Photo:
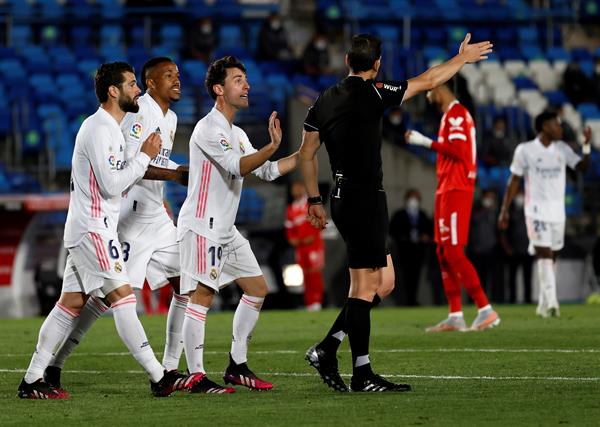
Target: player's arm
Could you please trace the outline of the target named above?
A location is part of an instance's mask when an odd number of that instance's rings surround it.
[[[582,150],[583,158],[576,164],[575,169],[580,172],[584,172],[588,170],[590,164],[591,146],[590,140],[591,142],[592,132],[589,126],[584,129],[583,135],[584,139]]]
[[[415,77],[408,80],[408,86],[404,98],[405,101],[420,93],[434,88],[444,83],[454,76],[465,64],[478,62],[487,59],[487,55],[492,52],[493,43],[486,41],[473,44],[469,44],[472,35],[468,32],[460,46],[458,54],[449,60],[439,65],[430,68],[423,73]]]
[[[159,152],[161,144],[160,138],[156,133],[152,133],[144,142],[138,154],[126,162],[121,170],[111,166],[108,160],[111,155],[109,147],[111,146],[111,135],[109,130],[105,127],[100,127],[94,133],[87,147],[89,151],[89,159],[101,192],[108,197],[114,197],[119,196],[128,188],[143,176],[151,159],[157,156]]]
[[[182,185],[187,185],[189,176],[189,167],[180,165],[175,169],[171,169],[155,167],[150,165],[147,170],[142,179],[152,180],[167,181],[173,181],[181,184]]]
[[[312,225],[317,228],[325,228],[327,221],[327,215],[323,206],[322,201],[310,202],[310,198],[320,198],[318,183],[318,166],[316,154],[321,145],[319,131],[308,131],[304,130],[302,136],[302,143],[299,153],[299,165],[305,186],[309,199],[308,218]]]
[[[437,141],[430,138],[414,130],[407,130],[405,134],[405,139],[408,144],[421,146],[425,147],[456,160],[462,160],[465,156],[465,149],[468,138],[464,141],[463,138],[467,136],[462,133],[449,134],[449,143],[441,144]]]
[[[521,177],[513,173],[510,177],[507,186],[503,199],[499,215],[498,222],[498,226],[500,230],[505,230],[508,228],[509,216],[509,209],[513,199],[517,193],[519,189],[520,181]]]
[[[271,139],[269,143],[259,150],[249,155],[240,157],[239,164],[239,173],[241,176],[245,176],[264,164],[275,152],[279,148],[282,138],[282,133],[279,120],[277,117],[277,112],[274,111],[269,118],[268,130]]]

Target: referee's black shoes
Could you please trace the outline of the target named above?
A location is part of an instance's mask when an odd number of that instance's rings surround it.
[[[402,392],[411,391],[411,386],[407,384],[397,384],[389,381],[379,375],[371,373],[364,377],[358,377],[354,375],[351,380],[351,388],[352,392]]]
[[[307,350],[305,357],[309,364],[317,370],[324,383],[336,391],[343,392],[348,392],[349,390],[340,375],[338,369],[338,363],[337,358],[334,354],[333,357],[328,355],[315,344]]]

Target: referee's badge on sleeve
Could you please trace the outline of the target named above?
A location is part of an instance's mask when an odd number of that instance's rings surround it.
[[[139,122],[134,122],[130,130],[130,131],[129,135],[134,138],[139,140],[141,137],[143,128],[141,123]]]

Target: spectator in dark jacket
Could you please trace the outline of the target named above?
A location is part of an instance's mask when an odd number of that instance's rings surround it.
[[[418,190],[411,189],[406,192],[404,199],[404,207],[396,212],[393,216],[390,223],[390,235],[397,249],[398,259],[395,263],[398,267],[398,277],[401,284],[398,288],[403,294],[403,298],[396,298],[397,302],[401,302],[411,306],[417,305],[417,294],[421,273],[425,259],[427,244],[432,241],[433,231],[433,225],[431,220],[424,211],[420,208],[421,196]]]
[[[292,54],[288,42],[287,34],[280,15],[273,13],[264,21],[258,36],[257,59],[269,61],[288,60],[292,58]]]

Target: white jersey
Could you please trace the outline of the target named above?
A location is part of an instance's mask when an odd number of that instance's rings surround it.
[[[561,141],[556,141],[546,147],[537,139],[519,144],[515,150],[512,163],[510,167],[511,173],[518,176],[523,176],[525,180],[525,215],[531,218],[551,222],[565,222],[565,195],[566,165],[573,169],[582,159],[567,144]]]
[[[65,247],[70,248],[78,245],[88,232],[116,235],[122,195],[132,185],[145,174],[150,158],[144,153],[139,153],[128,161],[125,161],[125,141],[118,123],[111,115],[100,107],[97,112],[86,119],[82,124],[76,136],[72,165],[69,208],[65,227],[64,240]]]
[[[240,174],[240,158],[245,155],[249,155],[257,151],[251,144],[245,132],[235,125],[231,126],[223,114],[214,107],[207,115],[196,124],[190,140],[190,159],[189,182],[187,196],[178,216],[178,240],[180,241],[188,229],[217,243],[228,243],[234,238],[236,230],[234,223],[238,209],[243,182],[243,178]],[[280,176],[280,172],[276,162],[266,162],[252,173],[265,180],[271,181]]]
[[[177,115],[169,109],[165,115],[158,104],[148,93],[138,99],[139,111],[135,113],[128,113],[120,124],[126,143],[125,159],[134,158],[140,150],[142,143],[154,132],[160,133],[162,143],[160,152],[156,158],[151,161],[149,165],[161,168],[176,169],[178,165],[170,161],[170,157],[177,125]],[[120,221],[125,225],[136,222],[145,223],[162,222],[168,215],[164,206],[164,182],[157,180],[147,180],[143,179],[135,184],[123,199]]]

